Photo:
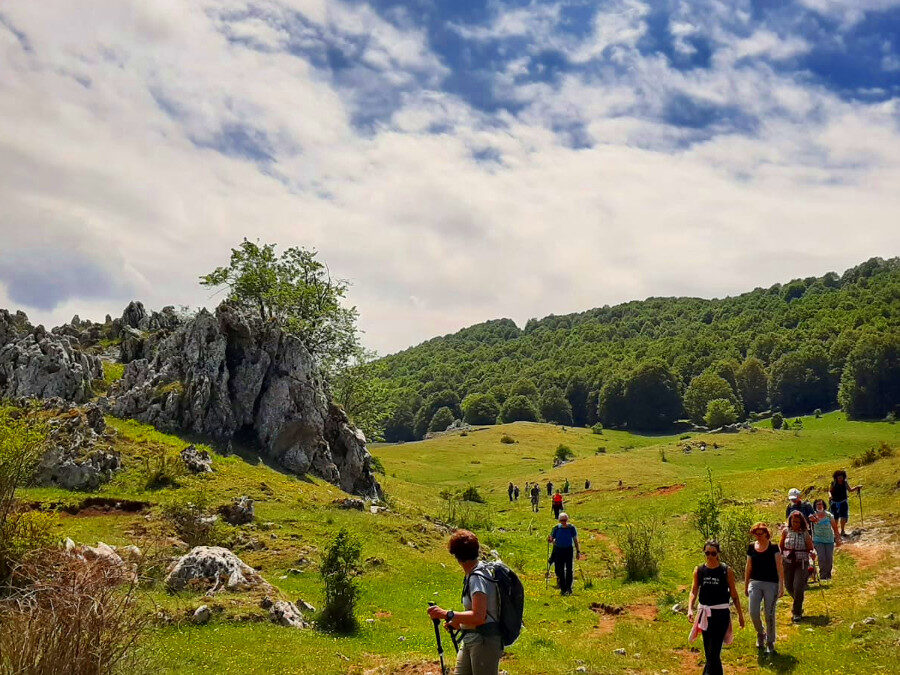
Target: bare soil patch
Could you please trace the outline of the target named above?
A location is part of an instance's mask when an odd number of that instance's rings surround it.
[[[64,516],[85,517],[129,515],[140,513],[150,508],[151,504],[148,502],[132,500],[100,497],[89,497],[76,504],[32,502],[26,505],[27,510],[48,511],[54,511]]]
[[[685,485],[684,483],[670,486],[665,486],[659,487],[648,494],[652,495],[657,496],[662,496],[674,494],[684,489]]]

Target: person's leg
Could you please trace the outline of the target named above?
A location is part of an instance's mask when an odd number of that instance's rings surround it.
[[[554,554],[554,569],[557,580],[557,586],[561,591],[565,591],[565,587],[564,583],[565,573],[564,569],[565,565],[565,553],[564,549],[555,549]]]
[[[766,640],[766,633],[763,628],[760,607],[764,597],[764,593],[763,582],[751,581],[749,585],[749,613],[753,624],[757,634],[757,647],[763,647]]]
[[[803,617],[803,607],[806,587],[809,574],[808,569],[808,565],[805,561],[796,565],[793,577],[793,600],[792,615],[795,617]]]
[[[501,640],[499,636],[492,636],[488,637],[478,636],[478,638],[473,644],[471,663],[472,675],[498,675],[499,667],[499,661],[503,652]]]
[[[721,661],[721,653],[724,639],[730,618],[730,610],[713,610],[709,618],[707,630],[703,632],[704,648],[706,661],[704,672],[708,675],[723,675],[723,669]]]
[[[783,566],[784,572],[784,577],[785,589],[789,596],[793,597],[794,591],[794,577],[796,568],[796,564],[793,562],[789,562],[785,561]]]
[[[471,649],[470,643],[463,639],[460,649],[457,655],[455,675],[474,675],[472,664]]]
[[[778,582],[766,582],[763,589],[763,593],[765,609],[766,633],[766,640],[768,645],[773,646],[776,640],[776,606],[778,595]]]
[[[570,547],[567,551],[565,566],[565,584],[564,588],[567,593],[571,593],[573,584],[573,559],[574,549]]]

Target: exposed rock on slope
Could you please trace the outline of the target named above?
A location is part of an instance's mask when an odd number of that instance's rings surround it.
[[[31,327],[23,313],[12,315],[5,310],[0,310],[0,398],[30,397],[43,398],[58,397],[76,403],[83,403],[92,397],[92,379],[102,377],[102,369],[98,357],[84,354],[74,346],[69,336],[47,332],[42,326]]]
[[[107,429],[102,412],[94,403],[82,409],[75,408],[63,411],[48,422],[47,447],[39,462],[36,479],[40,485],[54,485],[73,490],[94,490],[113,476],[121,467],[120,455],[111,447],[115,433]]]
[[[111,391],[110,411],[115,415],[133,418],[165,428],[179,429],[226,441],[236,439],[252,443],[287,469],[298,474],[313,473],[355,494],[380,495],[380,488],[371,471],[371,458],[365,447],[365,437],[350,424],[345,414],[328,399],[317,365],[303,343],[273,325],[246,318],[232,306],[223,303],[214,314],[204,310],[172,330],[140,358],[128,363],[124,376]],[[125,325],[142,322],[138,312],[126,310]]]

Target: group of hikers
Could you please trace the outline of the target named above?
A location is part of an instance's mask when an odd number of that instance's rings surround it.
[[[850,487],[845,470],[834,471],[827,505],[823,498],[805,502],[799,490],[791,489],[778,544],[774,543],[769,525],[761,522],[753,525],[749,533],[754,542],[748,544],[743,593],[748,597],[750,616],[757,635],[756,647],[766,654],[775,654],[776,628],[775,612],[777,601],[787,592],[792,598],[792,622],[802,622],[805,592],[810,578],[817,573],[820,583],[832,579],[834,548],[841,545],[849,515],[849,494],[854,491],[860,494],[861,486]],[[434,623],[442,665],[443,656],[438,625],[442,621],[458,648],[455,675],[497,675],[503,650],[518,634],[524,597],[518,577],[501,563],[489,563],[480,560],[480,545],[477,536],[468,530],[456,530],[450,538],[449,550],[464,571],[462,610],[453,612],[432,604],[427,612]],[[704,675],[721,675],[723,671],[721,656],[723,645],[731,644],[733,636],[731,605],[735,606],[740,627],[744,629],[745,621],[734,570],[720,560],[720,543],[708,539],[703,548],[705,562],[694,569],[687,616],[691,624],[690,641],[702,636],[705,658]],[[574,561],[582,558],[577,530],[562,509],[561,493],[549,480],[546,487],[548,496],[560,496],[560,511],[553,510],[557,523],[548,535],[548,577],[550,563],[554,564],[559,591],[564,595],[572,594]],[[510,637],[510,605],[515,605],[517,626]],[[535,501],[534,490],[540,495],[540,485],[525,483]],[[518,489],[510,482],[510,499],[514,500]],[[561,490],[568,492],[568,479]],[[518,587],[519,596],[509,589]]]
[[[555,519],[558,519],[560,513],[563,509],[563,495],[570,493],[571,486],[567,477],[561,488],[557,488],[554,494],[554,485],[551,479],[546,482],[546,488],[547,496],[551,498],[551,505]],[[540,511],[541,485],[537,482],[532,483],[527,480],[523,489],[529,494],[532,511],[536,513]],[[510,481],[507,489],[509,501],[512,502],[518,501],[520,494],[519,486]],[[586,479],[584,485],[584,490],[589,490],[591,486],[590,480]]]
[[[833,474],[827,507],[824,498],[817,498],[812,503],[803,500],[801,492],[795,488],[789,491],[784,523],[781,527],[779,543],[774,544],[769,526],[764,523],[756,523],[749,532],[755,541],[748,546],[743,590],[749,601],[749,611],[756,633],[756,647],[767,654],[775,654],[776,626],[775,614],[777,601],[787,592],[792,599],[792,623],[800,623],[803,617],[805,593],[810,579],[817,575],[820,584],[832,578],[835,546],[841,546],[849,516],[849,492],[860,492],[862,486],[850,487],[845,470],[838,470]],[[706,562],[695,568],[689,600],[688,618],[692,623],[691,640],[702,634],[705,657],[704,675],[720,675],[723,671],[721,660],[722,646],[731,643],[733,634],[730,605],[733,600],[741,629],[745,623],[733,570],[720,561],[720,544],[714,540],[708,540],[703,549]]]

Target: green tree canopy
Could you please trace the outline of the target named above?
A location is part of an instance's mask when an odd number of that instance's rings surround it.
[[[232,250],[229,264],[200,277],[200,285],[227,288],[229,301],[256,315],[263,321],[273,321],[290,333],[298,337],[329,373],[349,362],[359,349],[356,321],[358,315],[355,307],[347,308],[341,305],[349,285],[347,281],[332,278],[326,266],[317,259],[317,252],[294,246],[277,255],[274,243],[261,245],[245,240]]]
[[[644,361],[629,375],[625,385],[625,401],[627,409],[627,422],[630,429],[641,430],[663,430],[669,428],[682,412],[682,404],[678,389],[677,379],[665,363],[657,359]]]
[[[849,353],[840,383],[839,399],[842,408],[850,418],[864,419],[881,418],[900,407],[900,334],[895,333],[888,335],[867,334],[860,339]]]
[[[539,399],[539,392],[534,382],[530,379],[524,378],[519,378],[512,386],[509,391],[508,396],[510,398],[521,395],[526,397],[536,404]]]
[[[456,419],[452,411],[447,407],[442,407],[437,410],[432,418],[428,427],[428,432],[441,432],[446,430]]]
[[[737,421],[738,415],[732,402],[726,398],[718,398],[709,401],[703,420],[708,427],[713,429],[732,424]]]
[[[725,399],[730,403],[737,417],[743,417],[741,404],[728,382],[710,369],[693,379],[685,392],[684,399],[684,410],[690,419],[697,424],[703,424],[710,400]]]
[[[566,425],[572,425],[572,408],[570,403],[561,390],[557,387],[548,387],[540,397],[539,411],[542,418],[546,421]]]
[[[500,416],[502,423],[508,423],[518,421],[530,421],[534,422],[539,421],[539,413],[537,407],[531,399],[523,395],[516,395],[508,398],[501,408]]]
[[[746,411],[758,412],[768,409],[768,379],[763,362],[758,358],[749,356],[741,365],[737,372],[738,389]]]
[[[833,408],[836,402],[836,386],[831,380],[827,355],[824,349],[818,345],[809,345],[800,350],[787,353],[778,359],[770,368],[770,398],[773,406],[780,408],[786,415],[792,415],[810,412],[817,408],[826,409]]]
[[[453,419],[461,417],[460,403],[459,398],[455,392],[449,390],[445,390],[429,396],[416,413],[415,424],[415,431],[418,438],[424,437],[437,410],[443,407],[447,407],[451,412]]]
[[[600,391],[598,398],[598,418],[607,427],[620,427],[626,423],[627,409],[625,398],[625,379],[616,375],[608,379]]]
[[[463,418],[468,424],[475,425],[495,424],[500,411],[500,407],[494,397],[489,394],[474,393],[467,396],[462,403]]]

